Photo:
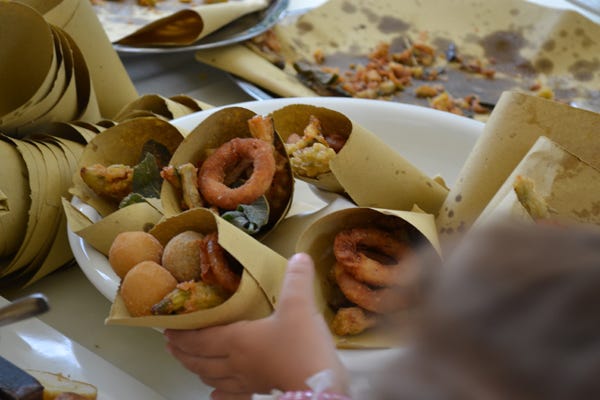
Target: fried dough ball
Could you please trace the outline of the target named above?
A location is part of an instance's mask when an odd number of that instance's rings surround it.
[[[163,252],[163,248],[160,242],[153,236],[147,232],[139,231],[129,231],[118,234],[115,238],[109,250],[108,259],[111,266],[118,276],[123,279],[127,272],[137,264],[143,261],[152,261],[157,263],[161,262]]]
[[[152,306],[157,303],[169,293],[176,288],[177,282],[170,272],[157,263],[152,261],[143,261],[132,268],[125,276],[120,287],[120,293],[127,309],[132,317],[151,315]]]
[[[201,242],[204,236],[198,232],[192,231],[185,231],[170,239],[168,243],[166,244],[162,258],[162,264],[175,278],[179,282],[201,280],[201,271],[202,255]]]

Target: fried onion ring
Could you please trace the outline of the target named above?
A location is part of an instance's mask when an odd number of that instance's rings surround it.
[[[407,308],[412,304],[413,295],[410,289],[405,288],[395,287],[375,288],[357,280],[344,269],[344,266],[337,262],[334,266],[334,276],[335,280],[343,294],[353,303],[369,311],[381,314],[396,311]]]
[[[271,185],[275,171],[276,165],[273,153],[273,145],[259,139],[249,138],[235,138],[222,145],[203,162],[198,173],[198,180],[200,192],[207,202],[226,210],[235,210],[239,204],[251,204],[266,192]],[[224,182],[228,172],[243,160],[252,160],[253,171],[249,179],[241,186],[234,188],[227,187]]]
[[[334,253],[336,260],[357,280],[375,286],[390,286],[402,284],[403,272],[407,272],[402,262],[410,250],[406,242],[401,241],[388,232],[375,228],[353,228],[339,232],[334,239]],[[371,257],[381,255],[383,259],[389,260],[389,263],[380,261]]]
[[[226,258],[223,248],[219,245],[217,233],[212,233],[207,235],[200,241],[201,259],[201,275],[202,281],[208,284],[217,285],[221,287],[230,294],[235,292],[239,285],[241,277],[232,271]]]

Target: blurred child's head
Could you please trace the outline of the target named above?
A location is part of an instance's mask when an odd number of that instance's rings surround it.
[[[468,400],[503,399],[520,400],[585,399],[600,398],[600,231],[590,227],[520,226],[497,226],[468,236],[442,265],[432,268],[419,318],[418,334],[414,344],[398,362],[391,378],[383,380],[382,399],[455,399]]]

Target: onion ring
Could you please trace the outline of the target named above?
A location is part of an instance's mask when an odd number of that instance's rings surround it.
[[[273,154],[273,145],[259,139],[249,138],[235,138],[222,145],[202,163],[198,176],[199,189],[203,197],[211,204],[227,210],[234,210],[241,204],[251,204],[266,192],[271,185],[275,171],[276,164]],[[243,159],[252,159],[253,171],[249,179],[242,186],[231,188],[224,184],[228,170],[232,169]]]
[[[340,231],[334,239],[334,254],[337,261],[357,280],[375,286],[392,286],[401,284],[402,272],[408,272],[401,262],[410,250],[409,246],[404,242],[396,238],[388,232],[375,228],[354,228]],[[376,253],[390,259],[394,263],[388,264],[374,259],[365,254],[364,249],[372,250]]]
[[[397,287],[373,288],[364,283],[357,280],[345,270],[343,265],[338,262],[333,266],[334,278],[343,294],[353,303],[369,311],[381,314],[396,311],[407,308],[412,304],[413,294],[410,289]]]
[[[202,256],[201,267],[201,275],[202,281],[208,284],[215,284],[221,287],[228,293],[234,293],[237,289],[241,280],[240,276],[231,270],[223,249],[219,244],[217,238],[217,233],[212,233],[205,236],[200,242],[200,248]]]

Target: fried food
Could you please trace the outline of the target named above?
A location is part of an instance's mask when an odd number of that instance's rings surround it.
[[[114,200],[120,201],[132,191],[133,175],[133,168],[127,165],[117,164],[111,165],[107,167],[100,164],[95,164],[88,167],[82,167],[80,170],[80,176],[89,188],[93,190],[99,196]]]
[[[303,131],[303,137],[296,134],[291,134],[285,146],[294,173],[302,177],[314,178],[322,174],[330,171],[329,162],[335,157],[336,153],[345,143],[345,139],[338,135],[330,136],[329,141],[323,133],[320,120],[311,114],[308,124]],[[333,147],[339,149],[336,151]]]
[[[198,170],[192,163],[187,163],[178,167],[177,170],[181,180],[182,195],[184,206],[188,209],[199,207],[203,207],[204,203],[200,195],[198,188]]]
[[[377,228],[354,228],[341,231],[336,236],[334,242],[334,254],[338,262],[344,266],[345,270],[358,280],[373,286],[387,286],[398,285],[403,271],[403,260],[410,250],[406,242],[396,238],[390,233]]]
[[[185,231],[178,234],[169,240],[165,246],[162,258],[162,266],[172,274],[178,282],[183,282],[193,280],[197,280],[201,278],[203,257],[201,245],[205,236],[195,231]]]
[[[334,334],[340,336],[355,335],[375,326],[378,322],[378,318],[376,314],[368,312],[359,307],[347,307],[338,309],[331,323],[331,328]]]
[[[399,287],[374,287],[359,281],[346,271],[343,265],[336,261],[334,268],[334,277],[337,284],[348,300],[366,310],[377,313],[388,313],[400,310],[408,307],[411,303],[412,297],[410,289]]]
[[[145,261],[138,264],[127,273],[121,283],[120,290],[120,294],[129,313],[134,317],[152,315],[152,309],[153,305],[159,302],[169,293],[175,289],[178,283],[171,273],[160,265],[155,262],[149,261]]]
[[[148,233],[141,231],[120,232],[112,242],[108,255],[108,260],[112,268],[119,277],[123,279],[129,270],[130,270],[136,265],[143,261],[152,261],[159,264],[163,255],[163,246],[155,237]]]
[[[225,252],[219,244],[217,240],[217,232],[206,235],[200,243],[200,248],[202,256],[201,269],[202,280],[206,283],[216,285],[224,289],[225,293],[232,294],[237,290],[241,278],[230,268],[228,260],[226,259]]]
[[[266,192],[271,185],[275,172],[276,166],[272,145],[260,139],[248,138],[235,138],[222,145],[201,164],[198,181],[201,194],[210,204],[226,210],[234,210],[241,204],[251,204]],[[246,161],[252,161],[252,172],[249,178],[239,187],[231,188],[224,183],[228,175],[236,166]]]
[[[539,195],[535,189],[535,182],[528,177],[520,175],[516,177],[513,187],[519,201],[534,220],[547,219],[550,217],[550,210],[546,201]]]
[[[152,307],[152,314],[157,315],[182,314],[214,307],[224,302],[230,295],[223,290],[223,288],[200,281],[180,282],[175,289],[169,293],[161,300]]]

